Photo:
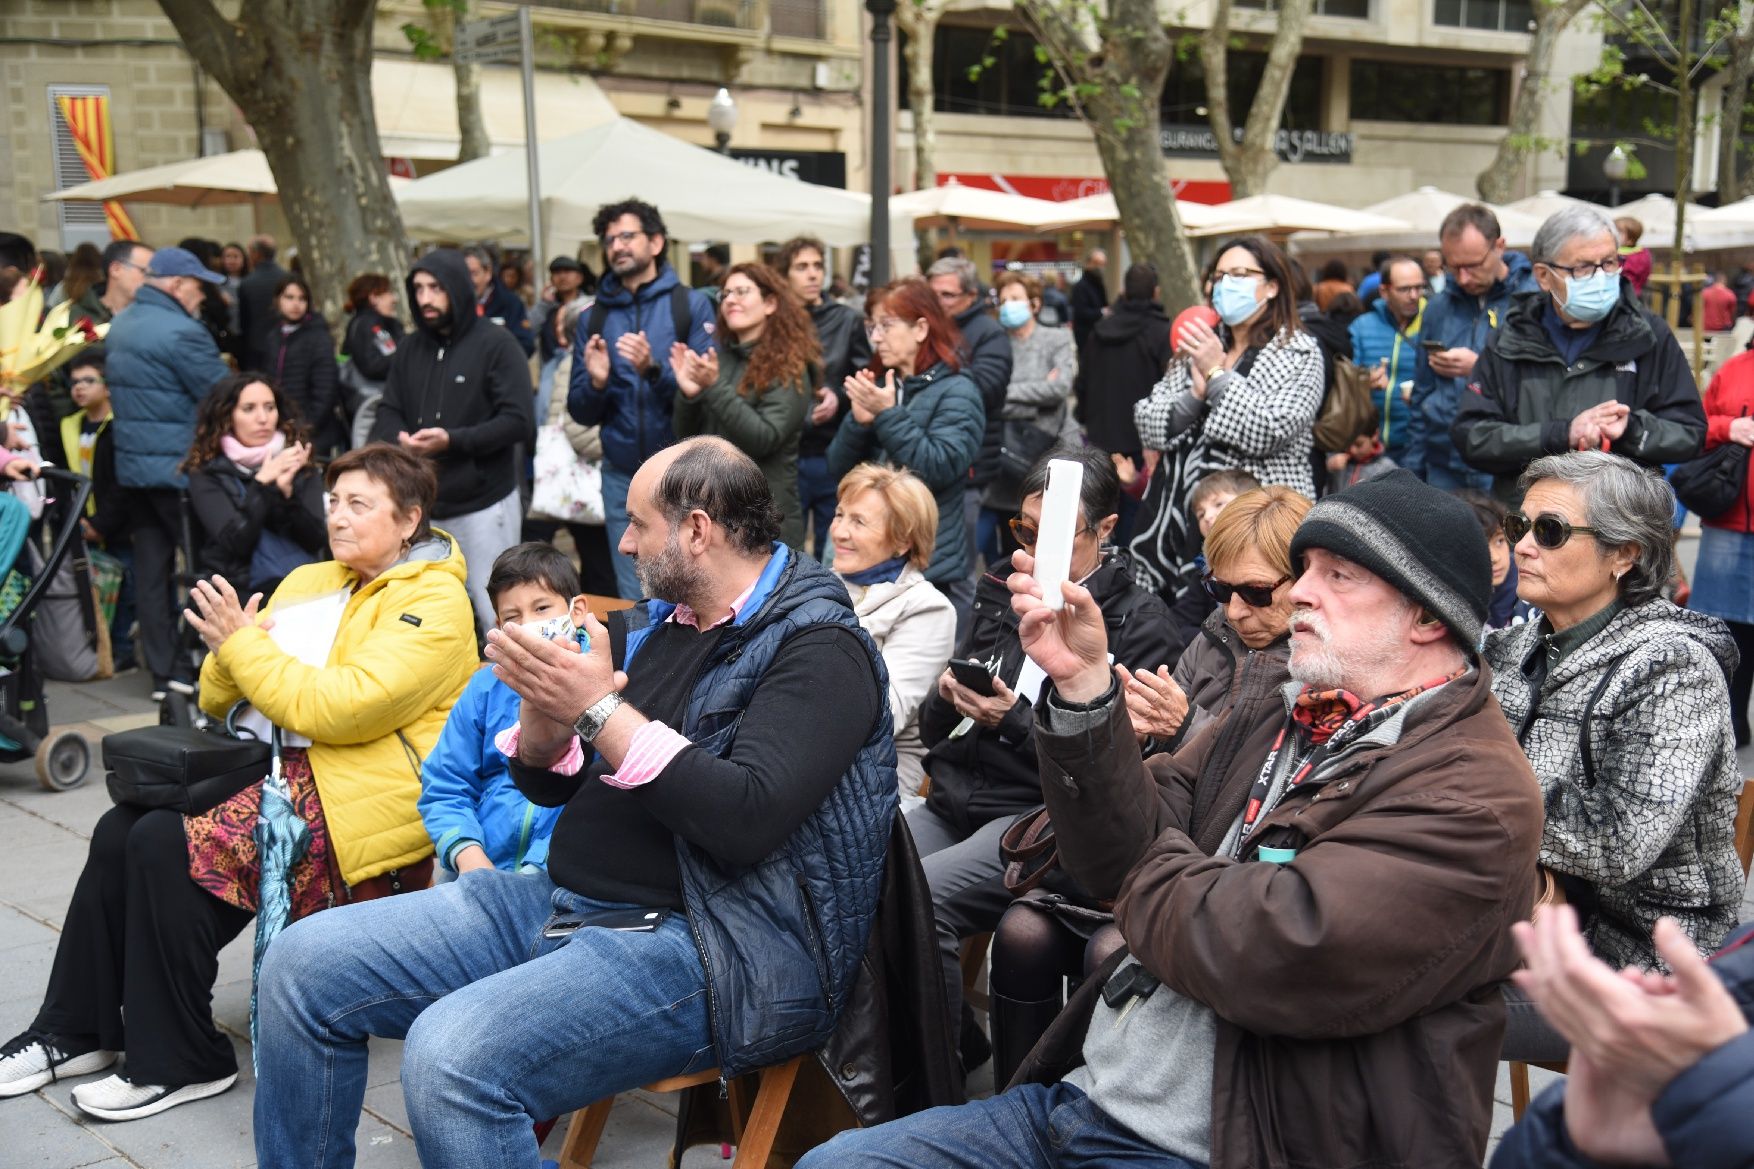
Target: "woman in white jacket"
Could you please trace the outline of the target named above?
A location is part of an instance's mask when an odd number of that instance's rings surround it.
[[[854,467],[840,482],[830,535],[833,547],[833,567],[845,584],[860,622],[879,647],[887,668],[902,810],[919,802],[925,750],[917,727],[920,707],[946,665],[954,649],[955,613],[948,599],[922,575],[932,555],[938,524],[938,509],[930,489],[911,472],[867,463]]]

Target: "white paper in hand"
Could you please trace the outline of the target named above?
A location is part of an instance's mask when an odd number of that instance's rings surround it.
[[[1049,461],[1035,553],[1035,578],[1040,586],[1043,602],[1050,610],[1060,610],[1064,603],[1061,584],[1068,579],[1074,542],[1077,534],[1083,467],[1079,462],[1056,459]]]
[[[273,625],[269,632],[270,639],[284,652],[308,666],[319,669],[326,667],[351,591],[344,588],[277,607],[272,614]],[[251,731],[265,741],[269,738],[270,725],[266,717],[252,706],[238,718],[238,725]],[[283,729],[282,740],[283,747],[309,747],[310,738]]]

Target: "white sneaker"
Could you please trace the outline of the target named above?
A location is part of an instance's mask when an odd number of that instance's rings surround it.
[[[178,1086],[139,1085],[132,1083],[119,1074],[75,1089],[72,1094],[73,1103],[84,1112],[96,1118],[112,1121],[126,1121],[152,1116],[179,1105],[217,1095],[226,1091],[236,1082],[237,1073],[210,1082]]]
[[[63,1048],[64,1041],[61,1037],[45,1032],[29,1030],[0,1047],[0,1098],[22,1095],[57,1080],[92,1074],[113,1065],[118,1057],[117,1052],[98,1050],[69,1055]]]

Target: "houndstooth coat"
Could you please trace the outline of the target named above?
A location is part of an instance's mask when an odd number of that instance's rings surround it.
[[[1722,622],[1658,599],[1623,611],[1552,670],[1534,696],[1528,672],[1546,648],[1546,621],[1534,621],[1488,635],[1485,656],[1494,673],[1493,688],[1543,787],[1546,818],[1540,861],[1552,870],[1588,881],[1599,895],[1599,909],[1583,923],[1594,952],[1612,964],[1661,968],[1650,934],[1659,916],[1674,916],[1704,954],[1716,949],[1736,920],[1745,881],[1733,844],[1735,810],[1742,782],[1730,721],[1726,676],[1735,668],[1737,652]]]
[[[1239,469],[1250,473],[1262,486],[1283,485],[1313,500],[1317,494],[1311,466],[1312,429],[1324,396],[1325,369],[1321,348],[1313,335],[1301,329],[1283,334],[1255,352],[1204,401],[1193,396],[1189,360],[1184,356],[1172,361],[1165,377],[1134,408],[1135,424],[1144,447],[1163,452],[1130,544],[1138,583],[1151,590],[1166,589],[1198,551],[1200,542],[1185,504],[1198,480],[1218,470]]]

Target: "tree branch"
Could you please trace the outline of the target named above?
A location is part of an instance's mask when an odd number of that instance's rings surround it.
[[[221,15],[210,0],[159,0],[160,7],[173,24],[192,57],[228,91],[241,81],[246,64],[260,55],[247,31]]]

